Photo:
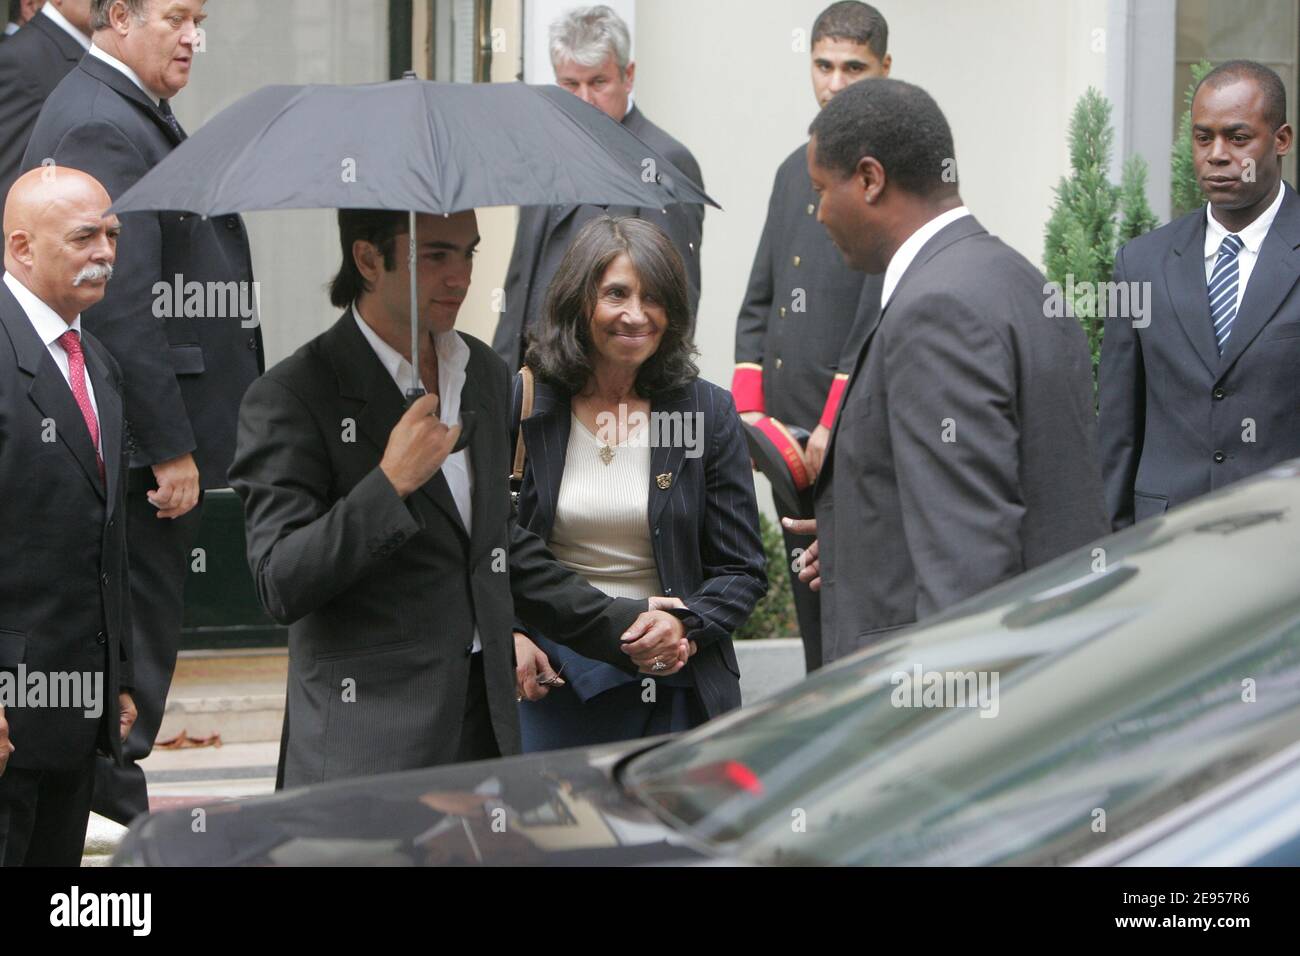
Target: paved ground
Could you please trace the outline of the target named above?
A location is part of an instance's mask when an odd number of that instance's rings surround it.
[[[148,782],[151,810],[171,809],[208,803],[225,798],[249,796],[273,792],[279,741],[229,744],[218,748],[198,748],[168,751],[155,751],[143,764]],[[125,831],[124,827],[97,815],[91,816],[83,865],[105,865]]]

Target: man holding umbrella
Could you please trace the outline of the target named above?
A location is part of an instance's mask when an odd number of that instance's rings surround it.
[[[345,310],[335,325],[256,381],[243,400],[231,483],[245,504],[249,558],[262,602],[274,618],[290,625],[287,745],[282,747],[284,786],[494,757],[520,751],[516,695],[556,679],[543,658],[514,660],[513,614],[592,657],[661,677],[679,670],[688,655],[682,619],[637,601],[608,598],[556,563],[540,540],[514,523],[507,483],[510,466],[508,369],[486,344],[453,329],[471,277],[478,234],[474,212],[416,216],[418,360],[411,362],[409,289],[407,213],[347,209],[339,213],[342,265],[331,287],[332,302]],[[417,374],[425,395],[403,405]]]
[[[85,313],[82,320],[119,362],[124,376],[131,465],[127,487],[128,543],[135,628],[137,722],[126,747],[126,766],[98,765],[94,809],[123,824],[148,809],[144,772],[135,763],[149,754],[160,724],[174,668],[182,622],[184,585],[200,523],[202,490],[221,487],[234,449],[236,412],[243,391],[262,369],[261,337],[256,315],[244,315],[229,295],[213,296],[211,290],[237,288],[236,302],[253,302],[250,251],[238,216],[206,218],[178,212],[138,212],[121,216],[125,234],[114,277],[102,302]],[[204,0],[91,0],[92,49],[48,96],[34,127],[22,164],[24,171],[52,161],[93,174],[115,201],[187,139],[168,102],[187,85],[204,12]],[[158,286],[204,289],[209,295],[186,297],[185,308],[178,311],[171,295],[158,296]]]

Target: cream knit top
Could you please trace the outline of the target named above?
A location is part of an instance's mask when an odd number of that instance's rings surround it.
[[[614,456],[607,465],[600,456],[604,444],[573,414],[565,462],[549,543],[550,550],[562,564],[611,597],[643,599],[662,592],[649,531],[648,516],[651,447],[634,435],[627,444],[610,446]]]

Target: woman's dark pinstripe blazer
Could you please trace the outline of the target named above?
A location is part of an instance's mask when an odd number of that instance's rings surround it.
[[[652,448],[648,492],[648,522],[659,576],[666,595],[680,597],[691,613],[685,616],[688,637],[697,642],[698,650],[688,667],[707,715],[711,718],[740,705],[739,670],[730,635],[746,620],[766,590],[767,581],[751,467],[739,419],[729,392],[700,378],[652,402],[651,412],[685,416],[701,413],[702,436],[693,452],[684,440]],[[570,397],[538,380],[535,389],[533,414],[521,424],[527,455],[518,508],[520,525],[549,540],[565,464],[571,421]],[[542,648],[566,660],[566,676],[586,658],[568,662],[565,650],[547,641]],[[522,402],[522,379],[516,375],[513,399],[514,420],[517,430]],[[652,426],[652,435],[666,431]]]

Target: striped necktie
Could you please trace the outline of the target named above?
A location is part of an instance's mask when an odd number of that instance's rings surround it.
[[[1231,331],[1237,312],[1237,305],[1239,281],[1239,266],[1238,255],[1243,245],[1242,241],[1236,234],[1228,234],[1222,241],[1209,283],[1210,310],[1219,354],[1222,355],[1226,341]]]

